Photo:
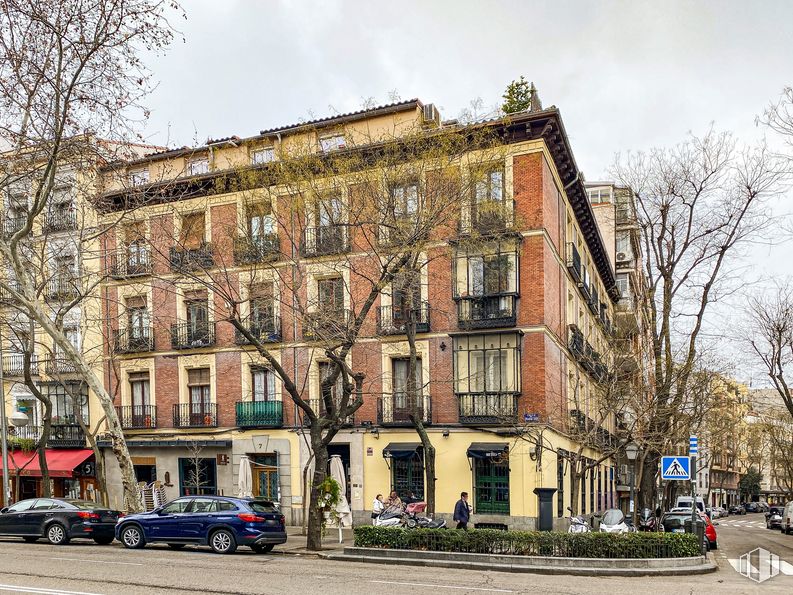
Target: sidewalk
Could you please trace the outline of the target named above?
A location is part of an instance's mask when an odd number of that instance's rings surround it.
[[[353,544],[353,533],[352,528],[346,528],[342,529],[342,533],[343,543],[338,543],[338,529],[334,527],[326,529],[326,533],[323,539],[323,550],[320,552],[306,550],[306,536],[302,534],[302,527],[287,526],[287,535],[288,539],[285,544],[277,546],[272,552],[276,553],[298,555],[307,555],[324,557],[331,553],[341,554],[345,547],[351,547]]]

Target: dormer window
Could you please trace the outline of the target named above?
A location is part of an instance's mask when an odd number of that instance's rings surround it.
[[[255,150],[251,153],[251,160],[253,165],[258,165],[273,162],[275,159],[275,153],[273,147],[268,147]]]
[[[189,160],[187,166],[187,173],[189,176],[193,176],[205,174],[209,172],[209,163],[207,157],[198,158]]]
[[[149,182],[149,172],[148,168],[143,168],[135,170],[131,170],[128,175],[128,181],[131,186],[139,186],[145,184]]]
[[[320,137],[319,140],[320,148],[322,152],[329,152],[337,150],[341,150],[346,148],[346,142],[344,134],[335,134]]]

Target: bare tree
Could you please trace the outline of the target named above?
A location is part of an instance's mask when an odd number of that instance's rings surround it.
[[[706,316],[713,304],[731,291],[731,259],[740,254],[742,247],[762,233],[768,222],[766,200],[777,191],[784,171],[763,145],[750,149],[739,149],[732,135],[710,131],[701,137],[694,137],[670,149],[654,149],[649,152],[618,156],[613,167],[614,177],[636,192],[638,221],[641,228],[648,290],[653,324],[652,335],[655,360],[653,404],[641,414],[646,417],[648,431],[657,436],[667,435],[673,415],[684,403],[702,342]],[[651,447],[644,455],[640,497],[647,506],[653,498],[661,451]]]

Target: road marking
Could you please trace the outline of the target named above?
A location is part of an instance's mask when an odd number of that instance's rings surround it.
[[[129,565],[139,566],[143,566],[143,563],[132,563],[128,562],[108,561],[89,559],[70,558],[64,557],[52,557],[48,559],[66,561],[86,562],[94,564],[98,563],[101,564]]]
[[[102,594],[85,592],[67,591],[60,589],[53,589],[23,586],[0,584],[0,591],[22,592],[27,593],[36,593],[44,595],[100,595]]]
[[[379,580],[371,580],[370,583],[395,585],[406,586],[414,586],[429,587],[451,589],[474,591],[499,592],[502,593],[512,593],[516,591],[507,589],[487,588],[481,588],[470,586],[459,586],[434,584],[407,582],[402,582]]]

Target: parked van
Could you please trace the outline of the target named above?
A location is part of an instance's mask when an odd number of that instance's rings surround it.
[[[793,501],[789,501],[785,506],[782,518],[781,531],[786,534],[790,535],[793,530]]]
[[[686,508],[691,509],[692,505],[692,496],[679,496],[676,501],[675,508]],[[698,496],[696,499],[696,505],[700,512],[705,512],[705,507],[703,498]]]

